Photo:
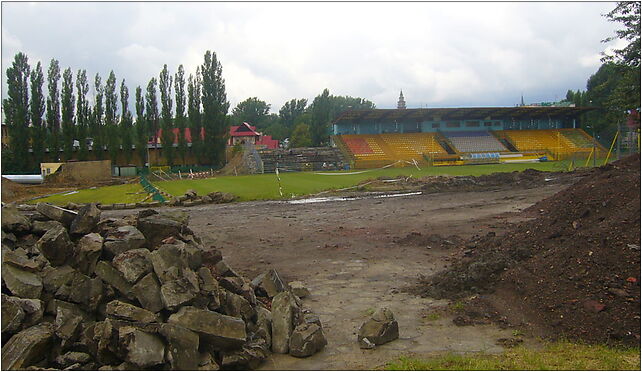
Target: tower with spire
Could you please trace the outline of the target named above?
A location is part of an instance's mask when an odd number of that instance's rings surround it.
[[[397,109],[406,109],[406,105],[402,90],[400,90],[400,94],[397,106]]]

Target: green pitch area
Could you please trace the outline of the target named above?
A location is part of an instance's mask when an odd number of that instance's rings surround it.
[[[522,171],[526,169],[535,169],[543,171],[562,171],[568,169],[568,162],[546,162],[545,163],[501,164],[437,167],[421,167],[421,171],[414,167],[392,168],[377,170],[356,170],[341,172],[289,172],[280,174],[283,198],[288,198],[354,186],[367,180],[382,177],[392,178],[400,175],[418,177],[441,175],[465,175],[476,176],[498,172]],[[195,189],[200,196],[215,191],[231,193],[238,196],[241,201],[275,199],[281,199],[276,174],[259,174],[261,175],[225,176],[206,179],[153,182],[155,186],[168,193],[176,196],[184,194],[188,189]],[[140,201],[147,196],[139,184],[130,184],[81,190],[76,193],[64,195],[56,195],[32,201],[33,202],[43,201],[60,205],[70,202],[79,203],[100,202],[104,204],[119,203],[131,203]]]

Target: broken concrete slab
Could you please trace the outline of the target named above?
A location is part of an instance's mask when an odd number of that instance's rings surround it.
[[[303,282],[299,281],[294,281],[289,283],[288,284],[288,285],[293,294],[302,299],[310,295],[310,293],[309,289],[305,286]]]
[[[302,313],[299,301],[291,292],[287,291],[278,294],[273,298],[271,316],[272,314],[272,351],[278,353],[287,354],[289,350],[289,343],[290,337],[295,327],[303,321]]]
[[[38,274],[32,272],[26,271],[11,265],[4,263],[2,265],[2,278],[8,290],[15,296],[23,298],[39,298],[42,292],[43,287],[42,280]]]
[[[239,347],[245,343],[247,337],[245,328],[245,324],[242,319],[220,314],[212,311],[200,309],[189,306],[183,306],[177,313],[173,314],[169,317],[168,323],[179,325],[196,332],[204,339],[208,342],[213,350],[220,350],[231,349]]]
[[[277,271],[273,269],[271,269],[258,276],[252,281],[252,285],[259,290],[259,294],[266,296],[271,298],[277,295],[277,294],[286,290],[286,287],[280,277]]]
[[[222,259],[222,254],[220,250],[212,246],[211,247],[203,249],[201,254],[202,258],[202,263],[205,265],[209,266],[213,266],[219,263]]]
[[[62,227],[57,227],[46,232],[36,243],[36,247],[51,264],[53,266],[61,266],[73,262],[76,255],[76,248],[70,239],[66,229]]]
[[[257,315],[255,310],[249,302],[243,297],[239,295],[233,293],[229,291],[225,291],[226,297],[225,303],[223,305],[223,309],[227,315],[235,317],[240,317],[247,322],[255,320]]]
[[[82,235],[86,234],[91,233],[98,223],[100,221],[101,213],[100,209],[97,208],[96,204],[92,203],[93,204],[88,204],[79,209],[78,214],[72,222],[70,226],[69,232],[72,234]]]
[[[43,235],[44,234],[48,231],[55,228],[60,227],[64,227],[60,222],[52,220],[47,220],[49,221],[35,221],[33,222],[31,231],[35,234],[39,235]]]
[[[160,333],[167,341],[168,358],[173,370],[196,370],[199,365],[199,338],[198,334],[184,327],[174,324],[165,323],[161,326]]]
[[[76,305],[62,301],[57,301],[56,305],[56,316],[54,324],[56,337],[72,342],[80,337],[82,321],[86,316]]]
[[[131,284],[126,280],[122,274],[111,265],[105,261],[99,261],[96,266],[95,273],[99,278],[119,291],[121,294],[130,299],[134,299],[134,295],[133,293]]]
[[[181,306],[189,303],[196,298],[199,292],[198,283],[197,279],[195,284],[193,280],[189,280],[190,273],[193,274],[190,269],[185,269],[182,273],[188,277],[183,277],[175,280],[167,281],[161,285],[161,291],[160,289],[162,303],[166,309],[173,311],[177,309]]]
[[[398,324],[394,317],[393,313],[389,309],[384,307],[379,309],[373,314],[371,318],[364,322],[361,326],[358,332],[358,336],[357,340],[361,348],[371,348],[370,344],[379,345],[389,342],[398,338],[399,336]]]
[[[181,253],[180,244],[164,244],[151,253],[149,257],[153,267],[153,269],[161,283],[178,279],[182,270],[188,267],[188,264],[185,258]]]
[[[2,347],[1,356],[1,366],[3,370],[11,370],[24,369],[45,358],[47,352],[53,341],[54,333],[52,324],[48,323],[42,323],[37,325],[30,327],[16,334]]]
[[[260,305],[255,308],[257,315],[257,319],[256,324],[258,328],[256,333],[258,337],[263,338],[266,342],[268,348],[271,348],[272,340],[272,316],[270,311]]]
[[[60,287],[64,285],[70,281],[75,277],[77,271],[69,265],[53,267],[46,264],[40,273],[45,291],[49,293],[56,293]]]
[[[25,271],[34,272],[38,272],[45,264],[41,261],[36,261],[32,259],[28,258],[27,252],[22,248],[17,248],[14,250],[3,250],[2,257],[2,262],[6,263]]]
[[[30,231],[32,226],[30,220],[16,209],[15,207],[6,206],[1,208],[1,227],[4,232],[21,234],[26,233]]]
[[[295,328],[291,335],[289,343],[289,354],[296,357],[308,357],[321,350],[327,345],[327,341],[322,329],[317,323],[302,323]]]
[[[150,248],[154,248],[161,244],[162,240],[168,237],[179,235],[183,229],[184,224],[180,223],[163,215],[158,214],[139,219],[136,226],[141,231],[148,241]]]
[[[112,260],[112,265],[123,274],[123,276],[129,283],[135,283],[146,274],[152,272],[153,268],[150,259],[150,251],[145,248],[135,249],[129,250],[118,255]]]
[[[159,336],[141,331],[133,327],[121,327],[118,331],[119,342],[122,346],[126,353],[125,360],[130,363],[142,368],[150,367],[164,363],[165,359],[165,345]]]
[[[104,238],[97,233],[89,233],[80,239],[77,244],[77,254],[75,262],[75,266],[80,271],[88,275],[94,273],[97,262],[102,253]]]
[[[62,223],[65,227],[69,228],[71,224],[76,217],[77,216],[77,212],[63,208],[47,203],[38,203],[36,206],[36,210],[41,214],[52,220]]]
[[[111,300],[106,307],[106,314],[113,318],[134,322],[151,323],[155,323],[160,322],[160,318],[155,314],[147,310],[124,302],[119,300]]]
[[[218,275],[224,277],[237,277],[239,276],[224,260],[220,260],[215,266],[215,269]]]
[[[114,230],[109,231],[105,237],[104,246],[105,251],[109,253],[113,257],[129,250],[141,248],[146,242],[145,237],[135,226],[128,225],[118,227]]]
[[[132,288],[134,295],[143,308],[155,313],[163,309],[164,305],[161,298],[161,288],[154,273],[149,273],[137,282]]]

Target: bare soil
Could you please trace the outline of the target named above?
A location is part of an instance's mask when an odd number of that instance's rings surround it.
[[[320,316],[329,343],[324,350],[309,358],[300,359],[285,355],[272,355],[261,369],[324,370],[375,369],[402,355],[426,356],[446,351],[461,352],[498,352],[513,344],[504,342],[513,336],[513,331],[496,323],[486,322],[468,327],[459,327],[452,321],[457,315],[447,310],[450,301],[417,296],[401,289],[417,283],[418,276],[434,274],[468,252],[469,240],[503,235],[516,224],[532,218],[521,214],[522,210],[559,191],[575,179],[575,175],[546,176],[539,174],[537,182],[518,185],[509,181],[488,186],[472,187],[473,191],[459,192],[456,184],[440,186],[440,190],[413,196],[386,198],[367,197],[355,200],[305,204],[290,204],[286,202],[251,202],[181,208],[190,215],[190,227],[208,244],[220,248],[226,261],[236,270],[251,278],[269,268],[275,268],[286,281],[301,280],[310,288],[312,294],[303,300],[304,305]],[[355,339],[358,327],[379,306],[387,306],[393,311],[399,323],[400,339],[372,350],[360,350]],[[131,214],[130,211],[104,211],[102,215],[111,216]],[[523,341],[532,347],[538,343],[533,337]]]

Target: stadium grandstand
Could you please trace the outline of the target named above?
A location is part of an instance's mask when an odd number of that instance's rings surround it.
[[[406,109],[404,104],[398,104],[399,109],[379,109],[346,111],[336,118],[332,126],[334,144],[343,152],[354,168],[375,168],[401,161],[437,165],[467,164],[553,160],[586,157],[594,153],[603,157],[607,150],[584,131],[577,127],[577,116],[594,109],[589,107],[529,106],[469,108],[426,108]]]

